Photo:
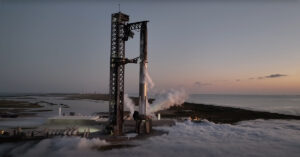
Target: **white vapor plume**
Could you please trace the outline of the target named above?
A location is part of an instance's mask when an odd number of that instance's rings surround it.
[[[86,139],[77,137],[51,138],[43,140],[39,142],[34,141],[17,143],[0,143],[0,156],[19,157],[33,157],[37,156],[48,157],[80,157],[84,156],[93,157],[105,156],[110,157],[167,157],[165,156],[180,157],[184,156],[193,157],[216,157],[220,156],[227,157],[237,156],[250,157],[264,157],[268,156],[277,157],[298,157],[300,153],[300,133],[299,135],[300,125],[299,120],[258,120],[241,122],[235,125],[225,124],[216,124],[205,120],[200,123],[194,123],[190,121],[184,122],[177,122],[175,126],[169,127],[167,126],[155,128],[169,133],[161,136],[155,136],[141,140],[132,141],[130,140],[126,141],[127,144],[138,145],[137,147],[101,151],[99,148],[111,145],[111,143],[98,139]]]
[[[174,89],[172,89],[166,92],[162,93],[161,93],[156,97],[154,102],[151,104],[148,103],[147,110],[147,114],[152,114],[157,111],[169,108],[170,107],[175,105],[179,105],[183,104],[186,99],[188,98],[188,94],[187,93],[184,89],[180,89],[176,90]]]
[[[149,88],[152,89],[154,86],[155,85],[152,79],[149,74],[148,69],[146,69],[145,72],[145,80]]]
[[[133,102],[129,97],[128,94],[124,94],[124,100],[125,106],[129,109],[130,113],[131,118],[132,117],[134,112],[134,106],[135,106]]]
[[[56,138],[51,138],[42,140],[37,143],[31,142],[26,142],[22,144],[18,145],[19,144],[5,144],[8,146],[3,147],[2,148],[0,144],[0,156],[4,156],[19,157],[19,156],[26,157],[40,156],[47,157],[69,157],[92,156],[99,156],[99,152],[96,151],[97,149],[110,144],[104,140],[101,140],[97,138],[90,139],[75,137],[54,137]]]
[[[101,140],[97,138],[88,139],[84,138],[80,138],[80,140],[78,142],[77,147],[80,149],[87,148],[98,147],[100,146],[110,144],[105,141],[106,140]]]

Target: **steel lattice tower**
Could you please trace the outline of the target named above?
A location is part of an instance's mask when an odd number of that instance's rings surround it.
[[[110,120],[109,118],[110,124],[111,124],[115,127],[120,127],[118,128],[112,128],[115,130],[120,130],[118,131],[114,133],[117,134],[121,134],[120,129],[121,131],[122,129],[122,125],[118,124],[123,122],[124,99],[124,64],[120,64],[115,61],[117,61],[121,59],[125,59],[125,41],[123,40],[124,36],[124,29],[125,23],[129,21],[129,16],[121,13],[114,13],[116,14],[112,14],[111,25],[111,45],[110,68],[110,99],[109,108]]]
[[[113,131],[114,135],[123,135],[123,130],[124,96],[124,84],[125,68],[125,64],[130,63],[137,63],[138,57],[133,59],[129,59],[125,58],[125,41],[127,41],[129,37],[133,37],[133,33],[132,30],[141,30],[141,35],[143,39],[140,45],[147,45],[147,34],[146,36],[147,29],[146,25],[148,21],[144,21],[133,23],[128,23],[129,19],[129,16],[120,12],[112,14],[111,20],[111,41],[110,64],[110,89],[109,94],[110,92],[109,113],[109,122],[110,126]],[[141,46],[141,53],[146,52],[147,54],[146,46]],[[143,58],[142,56],[142,62],[146,63]]]

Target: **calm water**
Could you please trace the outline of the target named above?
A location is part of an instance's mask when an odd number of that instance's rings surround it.
[[[248,109],[260,111],[264,111],[287,114],[294,115],[300,115],[300,96],[296,96],[288,95],[290,96],[276,95],[206,95],[202,94],[200,95],[189,95],[189,98],[185,101],[189,102],[205,104],[210,104],[222,106],[228,106]],[[108,112],[108,102],[104,101],[86,100],[67,100],[63,97],[36,96],[32,96],[26,97],[21,96],[19,97],[6,97],[7,99],[21,101],[38,102],[43,101],[56,104],[66,104],[71,108],[63,108],[62,112],[67,114],[70,112],[74,112],[81,115],[90,115],[96,112]],[[41,109],[50,109],[53,111],[47,112],[41,112],[35,117],[22,118],[10,119],[0,119],[0,128],[12,127],[19,126],[35,126],[39,125],[43,123],[50,117],[58,115],[58,105],[50,105],[46,103],[38,103],[45,107]],[[29,97],[35,99],[28,99]],[[1,97],[2,100],[5,97]],[[129,110],[126,107],[125,110]]]
[[[0,128],[4,128],[17,127],[19,126],[24,127],[32,127],[40,125],[44,123],[50,117],[57,116],[58,112],[59,104],[69,105],[69,108],[62,108],[62,113],[64,113],[67,115],[71,112],[75,112],[77,116],[78,115],[91,115],[95,113],[96,112],[107,112],[108,110],[108,102],[99,100],[84,100],[86,99],[78,100],[68,100],[64,98],[66,97],[60,96],[27,96],[17,95],[17,97],[9,97],[12,95],[7,95],[9,96],[4,96],[0,97],[0,99],[5,99],[19,101],[26,101],[34,103],[38,103],[43,106],[45,107],[41,108],[37,108],[37,110],[42,109],[48,109],[52,111],[43,112],[39,112],[38,111],[37,116],[31,117],[8,118],[4,119],[0,118]],[[51,105],[48,103],[52,103],[56,105]],[[36,109],[31,109],[34,110]]]
[[[187,101],[190,102],[197,103],[210,104],[223,106],[227,106],[243,108],[254,110],[273,112],[287,114],[296,115],[300,115],[300,95],[220,95],[202,94],[198,94],[196,95],[190,95]]]

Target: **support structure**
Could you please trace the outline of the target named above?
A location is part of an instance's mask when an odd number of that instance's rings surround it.
[[[111,42],[110,65],[110,88],[109,94],[110,92],[109,113],[109,124],[110,128],[114,135],[123,135],[124,99],[124,84],[125,68],[125,64],[130,63],[137,63],[138,57],[133,59],[129,59],[125,58],[125,41],[127,41],[129,37],[133,37],[134,33],[133,34],[132,30],[141,30],[141,57],[140,55],[141,61],[141,66],[146,67],[142,69],[147,68],[147,27],[146,25],[148,21],[144,21],[133,23],[128,23],[129,19],[129,16],[120,12],[112,14],[111,19]],[[143,100],[147,99],[147,91],[142,94],[145,96]],[[142,79],[145,85],[145,76],[143,80],[140,76],[140,82]],[[146,113],[145,103],[144,108],[143,113]],[[147,90],[146,84],[142,89]],[[142,70],[143,74],[145,74],[145,70]],[[141,90],[141,82],[140,84],[140,92]]]
[[[123,39],[125,35],[124,30],[125,23],[129,21],[129,16],[125,14],[119,13],[112,14],[111,25],[111,45],[110,68],[110,89],[109,116],[109,122],[115,135],[122,135],[123,125],[124,100],[124,76],[125,68],[124,63],[121,62],[125,60],[125,42]]]

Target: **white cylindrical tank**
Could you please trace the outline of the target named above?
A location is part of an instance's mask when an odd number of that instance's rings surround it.
[[[146,106],[148,101],[147,98],[147,89],[146,76],[148,59],[147,54],[147,23],[145,22],[141,24],[140,39],[140,67],[139,86],[139,114],[145,116],[146,116]]]

